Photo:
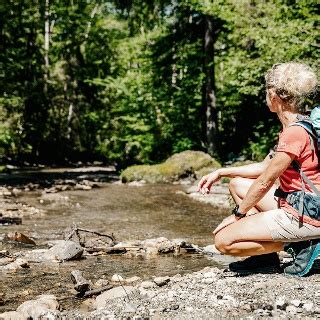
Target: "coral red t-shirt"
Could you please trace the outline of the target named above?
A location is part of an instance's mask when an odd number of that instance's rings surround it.
[[[285,152],[294,155],[296,160],[299,162],[302,170],[311,181],[320,189],[320,173],[317,151],[312,149],[309,135],[305,129],[299,126],[291,126],[286,128],[280,133],[278,145],[276,151],[279,152]],[[280,186],[283,191],[289,192],[302,190],[302,186],[300,174],[290,166],[289,166],[279,178],[280,182]],[[281,199],[280,202],[280,206],[289,212],[298,217],[298,212],[291,207],[285,200]],[[320,226],[320,221],[311,220],[304,216],[304,222],[317,226]],[[312,191],[308,184],[305,184],[306,190],[312,192]]]

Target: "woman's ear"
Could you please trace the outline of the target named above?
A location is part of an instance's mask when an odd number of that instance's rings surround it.
[[[270,88],[269,90],[268,88],[268,92],[270,99],[274,99],[274,98],[278,97],[274,88]]]

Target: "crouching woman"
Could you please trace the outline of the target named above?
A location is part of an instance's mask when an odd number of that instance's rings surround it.
[[[266,102],[270,111],[276,113],[282,125],[278,143],[275,152],[267,156],[263,162],[240,167],[223,168],[203,177],[200,181],[198,187],[199,191],[203,193],[209,193],[212,185],[224,176],[233,178],[230,183],[230,192],[237,204],[232,215],[226,218],[213,232],[217,249],[224,254],[236,256],[250,256],[250,258],[231,264],[230,269],[244,271],[256,268],[270,266],[280,267],[279,259],[276,253],[282,250],[290,251],[294,258],[293,262],[283,270],[286,274],[304,276],[309,272],[315,259],[320,253],[320,217],[320,182],[319,155],[317,135],[308,117],[304,116],[303,110],[305,99],[315,96],[318,86],[317,78],[314,72],[305,64],[291,62],[275,65],[266,73]],[[274,185],[278,178],[281,185],[279,189]]]

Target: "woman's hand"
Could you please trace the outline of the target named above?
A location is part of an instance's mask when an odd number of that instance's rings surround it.
[[[215,183],[221,178],[220,171],[219,169],[207,175],[203,176],[198,184],[198,188],[197,191],[202,193],[203,194],[207,194],[210,192],[211,186]]]
[[[238,218],[233,215],[232,215],[230,216],[229,216],[222,221],[216,228],[213,232],[214,236],[215,235],[224,228],[233,223],[239,220],[239,218]]]

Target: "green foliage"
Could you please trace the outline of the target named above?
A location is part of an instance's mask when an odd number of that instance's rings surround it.
[[[211,16],[214,22],[214,56],[212,60],[215,74],[214,85],[218,114],[219,148],[217,152],[221,160],[228,160],[242,154],[250,159],[261,160],[274,144],[279,127],[277,119],[271,115],[266,106],[263,74],[275,63],[293,60],[309,63],[315,70],[319,70],[319,55],[318,0],[285,1],[189,0],[175,1],[169,0],[81,1],[51,2],[49,16],[45,14],[45,1],[22,1],[11,0],[0,3],[0,150],[7,156],[38,162],[55,162],[99,159],[116,163],[120,168],[137,163],[150,164],[161,161],[172,154],[191,149],[206,151],[205,85],[207,78],[204,50],[205,18]],[[44,50],[46,18],[51,23],[49,51]],[[47,56],[49,65],[44,64]]]

